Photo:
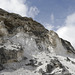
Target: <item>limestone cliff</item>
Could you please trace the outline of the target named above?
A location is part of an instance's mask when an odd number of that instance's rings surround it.
[[[8,75],[20,75],[18,74],[27,75],[73,75],[75,74],[75,70],[72,69],[75,68],[75,51],[70,42],[67,41],[59,37],[58,34],[51,30],[52,31],[48,31],[44,26],[39,23],[35,21],[31,18],[25,17],[21,17],[20,15],[13,13],[9,13],[6,11],[2,9],[0,9],[0,70],[1,70],[0,74]],[[70,66],[68,65],[71,64]],[[11,73],[12,71],[12,74]]]

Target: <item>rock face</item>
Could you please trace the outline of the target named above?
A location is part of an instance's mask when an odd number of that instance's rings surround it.
[[[33,18],[21,17],[20,15],[12,13],[8,13],[8,12],[2,9],[0,9],[0,71],[1,69],[0,75],[19,75],[19,74],[24,75],[75,75],[75,57],[75,51],[70,42],[67,41],[59,37],[58,34],[53,31],[48,31],[44,26],[37,22],[32,19]],[[12,71],[12,74],[11,73]]]
[[[50,64],[47,64],[46,68],[46,72],[43,72],[44,75],[51,75],[49,74],[56,75],[71,75],[71,73],[69,73],[69,71],[62,65],[58,59],[52,59],[50,62]],[[57,72],[53,72],[51,71],[55,70],[56,68]]]
[[[10,62],[14,62],[17,61],[22,60],[23,48],[22,50],[21,46],[13,44],[9,44],[11,45],[2,45],[0,48],[0,63],[2,64]]]

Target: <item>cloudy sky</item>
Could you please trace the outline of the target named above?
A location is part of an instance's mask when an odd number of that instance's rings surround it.
[[[71,42],[74,47],[75,47],[75,0],[0,0],[0,8],[2,8],[10,12],[18,13],[19,14],[23,16],[31,17],[35,20],[39,22],[45,26],[48,30],[53,30],[57,32],[61,38],[63,38]]]

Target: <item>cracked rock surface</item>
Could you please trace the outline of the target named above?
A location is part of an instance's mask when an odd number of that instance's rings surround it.
[[[9,13],[6,11],[2,9],[0,9],[0,75],[75,75],[75,50],[71,44],[71,43],[66,40],[63,39],[59,37],[57,33],[51,30],[52,31],[48,31],[44,26],[39,23],[35,21],[31,18],[25,17],[21,17],[20,15],[13,13]]]

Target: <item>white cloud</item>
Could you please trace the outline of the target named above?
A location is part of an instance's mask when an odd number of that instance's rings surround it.
[[[38,8],[37,7],[33,7],[33,6],[31,7],[29,7],[27,3],[26,0],[0,0],[0,8],[2,8],[5,9],[6,11],[13,12],[13,13],[16,13],[22,15],[22,16],[30,16],[30,17],[35,17],[40,12],[36,11],[36,9],[38,10]],[[31,13],[29,13],[31,11]],[[31,15],[32,13],[33,15]],[[33,8],[31,9],[31,8]],[[35,8],[36,8],[36,9]],[[29,13],[29,14],[28,13]],[[34,13],[34,14],[33,13]]]
[[[13,12],[19,14],[23,16],[24,16],[28,15],[26,14],[28,10],[28,8],[26,4],[25,5],[23,0],[0,0],[0,8],[2,8],[10,12]],[[25,0],[25,1],[26,1],[27,0]]]
[[[57,32],[61,38],[65,39],[71,42],[71,43],[74,47],[75,49],[75,13],[72,14],[68,16],[67,17],[65,21],[65,25],[57,30]]]
[[[50,24],[46,23],[45,26],[45,28],[49,30],[53,30],[54,26]]]
[[[51,17],[51,22],[54,23],[54,14],[52,12]]]
[[[39,11],[37,7],[33,6],[35,7],[30,7],[30,9],[28,15],[33,17],[34,19],[35,15],[38,15]]]

